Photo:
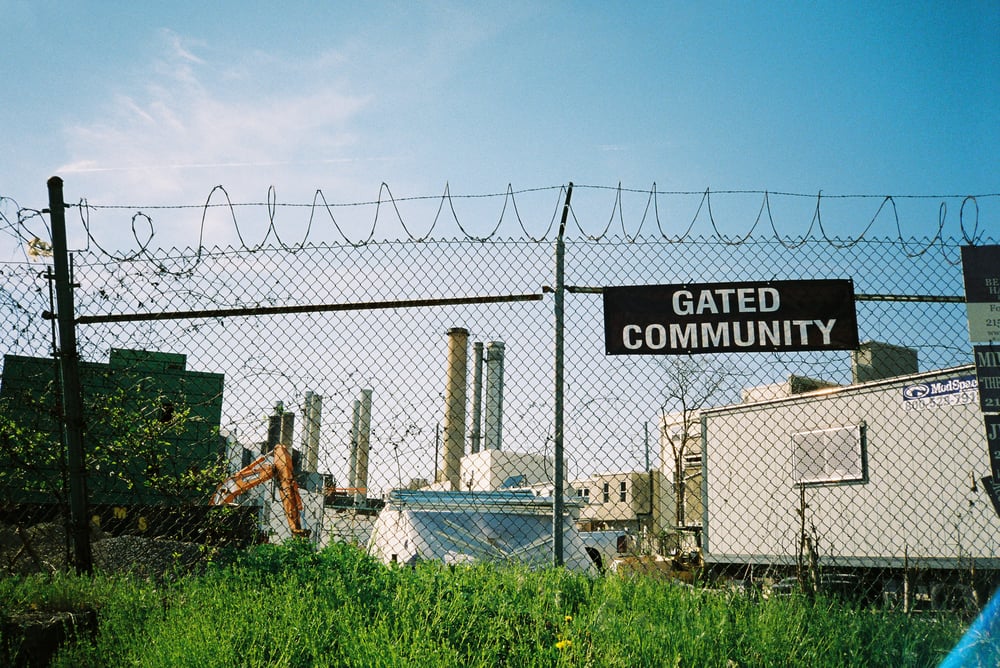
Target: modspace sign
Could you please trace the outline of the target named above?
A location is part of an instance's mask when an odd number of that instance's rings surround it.
[[[603,287],[606,351],[609,355],[688,354],[727,352],[761,352],[856,349],[858,345],[857,321],[852,280],[818,280]]]

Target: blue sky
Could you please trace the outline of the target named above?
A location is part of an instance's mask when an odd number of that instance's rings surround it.
[[[235,202],[264,202],[272,185],[279,203],[306,203],[319,188],[331,204],[374,200],[384,181],[397,198],[435,196],[445,191],[468,195],[576,184],[668,191],[764,190],[797,193],[896,195],[968,195],[1000,192],[1000,4],[993,2],[765,2],[426,2],[305,3],[201,2],[140,3],[1,0],[4,30],[0,50],[6,100],[0,107],[0,194],[27,208],[45,207],[47,178],[62,176],[68,202],[85,198],[93,205],[198,205],[220,184]],[[760,197],[714,201],[715,213],[735,235],[746,231],[760,207]],[[906,234],[934,233],[941,201],[899,201]],[[581,189],[574,196],[575,211],[585,224],[606,224],[614,193]],[[477,231],[492,229],[503,201],[462,202],[463,223]],[[856,234],[866,227],[879,202],[875,199],[826,221],[837,233]],[[548,192],[520,205],[525,216],[547,224],[557,194]],[[176,239],[196,240],[198,216],[190,213],[164,225]],[[815,202],[773,204],[803,231]],[[1000,198],[980,199],[980,227],[996,231]],[[124,223],[109,214],[95,217],[95,231],[109,233]],[[412,212],[411,224],[425,228],[436,202]],[[950,200],[947,232],[957,234],[958,200]],[[644,198],[635,194],[626,213],[637,223]],[[301,213],[282,220],[291,235],[305,224]],[[895,234],[895,222],[883,216],[875,230]],[[344,224],[360,230],[371,223],[368,213]],[[678,215],[687,223],[697,204],[687,202]],[[232,241],[220,220],[216,241]]]

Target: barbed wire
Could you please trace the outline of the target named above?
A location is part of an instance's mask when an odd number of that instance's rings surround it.
[[[537,243],[549,240],[566,194],[565,185],[516,189],[510,183],[503,192],[472,194],[453,194],[448,182],[440,195],[397,197],[383,181],[375,200],[332,203],[321,189],[316,190],[310,202],[278,202],[275,186],[269,187],[265,202],[233,202],[224,185],[213,186],[203,204],[155,205],[115,204],[91,204],[85,197],[69,207],[78,209],[86,240],[85,250],[93,247],[116,262],[134,260],[147,254],[158,231],[152,212],[196,210],[201,212],[196,245],[192,243],[194,267],[201,261],[209,212],[218,209],[228,210],[231,225],[242,250],[257,251],[268,247],[269,242],[289,252],[307,247],[321,218],[325,216],[341,242],[357,247],[377,242],[377,233],[387,218],[399,225],[408,241],[427,242],[448,218],[467,240],[485,242],[498,239],[505,219],[513,217],[523,237]],[[790,249],[815,236],[840,249],[867,239],[880,216],[890,215],[896,230],[894,241],[915,257],[944,244],[949,201],[958,201],[958,232],[962,243],[975,245],[981,240],[979,200],[1000,198],[1000,193],[912,195],[836,194],[759,190],[659,190],[655,181],[649,189],[599,185],[573,185],[578,191],[612,192],[613,198],[607,221],[597,233],[587,231],[571,202],[570,211],[577,233],[587,240],[596,241],[619,235],[631,244],[650,235],[675,244],[690,240],[698,221],[707,216],[712,240],[731,245],[742,245],[766,228],[770,236]],[[860,234],[846,239],[830,234],[823,220],[824,202],[848,200],[859,201],[878,200],[878,205]],[[13,198],[0,196],[0,228],[24,245],[42,237],[35,222],[41,222],[48,237],[47,212],[19,207]],[[113,251],[96,236],[91,219],[93,212],[132,211],[130,225],[136,248],[127,252]],[[936,231],[922,240],[906,239],[897,202],[904,200],[940,200]],[[713,199],[752,196],[761,197],[757,212],[745,234],[725,234],[713,208]],[[792,235],[780,231],[771,206],[774,197],[816,199],[805,233]],[[487,200],[501,200],[496,221],[486,234],[475,234],[457,213],[455,200]],[[546,228],[540,236],[528,227],[519,208],[517,198],[537,193],[552,193],[556,196]],[[660,208],[666,200],[698,197],[698,206],[679,234],[670,234]],[[293,242],[281,237],[278,211],[306,209],[308,213],[302,238]],[[265,209],[267,227],[261,242],[254,244],[246,238],[238,210]],[[399,208],[402,203],[435,201],[438,205],[425,232],[417,232],[413,218],[407,219]],[[353,237],[334,212],[375,207],[370,224],[362,235]],[[645,195],[645,206],[632,231],[622,203],[625,194]],[[16,220],[4,213],[4,203],[17,211]]]
[[[909,199],[960,199],[959,224],[962,240],[965,244],[976,244],[979,239],[979,198],[996,198],[999,194],[962,195],[824,195],[821,190],[816,196],[797,193],[748,190],[704,191],[657,191],[655,182],[647,192],[619,187],[613,189],[616,193],[610,217],[603,230],[597,235],[588,234],[580,224],[574,212],[573,218],[579,232],[590,240],[598,241],[607,236],[617,215],[623,237],[630,242],[638,240],[649,215],[651,205],[659,236],[664,240],[678,242],[687,240],[703,209],[706,211],[716,239],[731,245],[743,243],[752,237],[765,215],[774,238],[791,249],[809,237],[815,228],[819,230],[820,238],[839,248],[848,247],[865,239],[886,206],[891,207],[899,242],[905,244],[896,200]],[[857,199],[881,199],[878,208],[862,232],[854,238],[845,240],[829,235],[822,224],[822,199],[834,200]],[[712,195],[760,195],[762,199],[759,211],[748,232],[736,238],[728,237],[723,234],[712,210]],[[794,241],[779,232],[770,207],[771,196],[815,198],[816,203],[813,215],[806,232]],[[658,204],[660,196],[701,196],[694,215],[683,233],[672,237],[665,232],[659,214]],[[626,192],[648,194],[647,203],[635,233],[630,234],[625,226],[622,207],[622,194]],[[935,234],[918,254],[925,252],[943,237],[948,204],[943,200],[939,208],[938,227]],[[974,208],[974,221],[971,235],[965,226],[965,207],[971,204]],[[583,186],[573,187],[611,190],[608,186]]]

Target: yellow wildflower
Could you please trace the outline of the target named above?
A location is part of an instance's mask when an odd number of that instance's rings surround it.
[[[557,649],[561,650],[569,648],[572,644],[572,641],[568,639],[564,639],[557,642],[555,646]]]

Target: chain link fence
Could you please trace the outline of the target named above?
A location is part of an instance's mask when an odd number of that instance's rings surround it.
[[[723,577],[749,587],[825,589],[907,606],[962,605],[992,590],[1000,564],[1000,519],[984,485],[990,466],[965,319],[959,243],[759,238],[717,238],[568,238],[565,243],[563,434],[556,433],[555,244],[549,240],[435,240],[285,247],[150,250],[120,259],[92,249],[72,255],[84,406],[87,504],[95,541],[126,535],[201,544],[241,546],[302,536],[319,544],[355,541],[386,562],[553,561],[555,467],[560,436],[564,467],[563,563],[573,569],[643,571],[684,579]],[[650,284],[701,284],[832,278],[853,280],[860,347],[853,351],[722,353],[691,355],[607,355],[601,288]],[[4,572],[71,563],[71,539],[57,539],[56,556],[43,556],[33,526],[66,526],[68,496],[54,330],[51,274],[42,264],[5,266],[0,475]]]

